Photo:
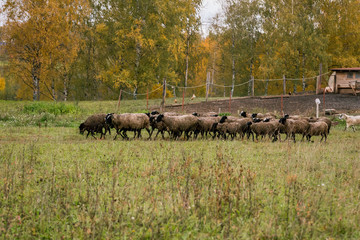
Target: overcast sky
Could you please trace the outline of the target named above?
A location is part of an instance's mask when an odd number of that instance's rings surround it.
[[[220,1],[222,0],[203,0],[202,9],[201,7],[200,14],[201,20],[203,25],[203,29],[204,33],[203,34],[207,35],[208,33],[208,29],[209,25],[212,21],[212,18],[216,16],[216,14],[221,12],[221,6]]]
[[[212,18],[216,16],[215,15],[221,11],[221,6],[220,1],[222,0],[203,0],[202,8],[201,8],[200,12],[201,20],[203,24],[203,29],[205,36],[207,33],[207,29],[212,21]],[[0,13],[0,24],[1,26],[4,22],[4,18],[1,13],[1,10]],[[0,10],[4,1],[0,0]]]

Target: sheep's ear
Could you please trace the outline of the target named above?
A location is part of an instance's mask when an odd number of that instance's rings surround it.
[[[150,119],[150,113],[145,113],[146,114]]]

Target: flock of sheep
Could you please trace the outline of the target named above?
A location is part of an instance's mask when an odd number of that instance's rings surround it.
[[[134,131],[134,138],[140,138],[142,129],[147,130],[150,140],[154,131],[157,130],[154,140],[160,134],[165,138],[164,132],[168,132],[170,138],[175,140],[181,138],[182,134],[187,141],[190,138],[197,139],[200,134],[202,138],[207,138],[209,134],[213,139],[217,138],[222,139],[234,139],[237,135],[242,139],[252,137],[252,140],[258,140],[259,136],[262,138],[268,138],[274,141],[281,140],[281,134],[285,134],[287,139],[292,139],[295,143],[295,136],[298,134],[310,141],[312,136],[321,136],[321,140],[326,141],[328,135],[332,124],[331,120],[325,117],[317,118],[285,115],[279,119],[272,113],[263,114],[259,113],[249,114],[245,112],[240,112],[239,117],[229,116],[219,116],[215,113],[199,114],[195,113],[191,114],[183,115],[171,112],[161,113],[155,111],[150,113],[96,114],[89,117],[78,127],[82,135],[87,130],[87,138],[90,134],[95,138],[95,133],[100,133],[100,139],[104,137],[107,133],[111,134],[110,128],[115,128],[116,132],[114,139],[119,135],[124,139],[129,139],[127,132]],[[345,129],[352,126],[355,131],[354,125],[360,125],[360,116],[350,116],[342,113],[339,117],[346,120],[347,124]]]

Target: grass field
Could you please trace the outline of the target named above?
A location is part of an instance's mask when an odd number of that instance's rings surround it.
[[[7,239],[203,239],[360,239],[360,132],[343,131],[343,121],[333,128],[326,144],[319,142],[320,137],[314,137],[314,143],[302,142],[269,142],[202,140],[190,141],[148,140],[114,141],[109,137],[105,140],[86,139],[78,133],[78,126],[88,115],[98,112],[113,112],[117,102],[81,102],[63,106],[37,106],[30,102],[0,102],[0,237]],[[126,101],[122,106],[122,111],[133,112],[143,112],[144,101]]]

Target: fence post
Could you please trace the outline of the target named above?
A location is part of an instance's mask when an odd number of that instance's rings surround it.
[[[283,76],[283,93],[285,96],[286,92],[286,78],[284,74]]]
[[[149,110],[148,105],[149,95],[149,91],[147,87],[147,93],[146,97],[147,101],[147,110]]]
[[[183,90],[182,104],[182,113],[184,110],[184,103],[185,91],[185,87]]]
[[[303,73],[302,82],[302,92],[305,92],[306,85],[305,80],[305,76]]]
[[[206,84],[206,103],[208,100],[209,89],[210,85],[209,87],[210,77],[210,72],[207,73]]]
[[[162,101],[160,107],[160,111],[163,111],[161,112],[165,111],[165,105],[166,89],[166,79],[164,76],[163,83],[163,92]]]
[[[120,89],[119,97],[117,107],[117,111],[116,109],[117,113],[119,111],[121,98],[122,93],[122,89]]]
[[[230,91],[229,98],[229,113],[231,113],[231,97],[232,93]]]
[[[323,103],[324,115],[325,113],[325,90],[324,88],[323,95]]]
[[[317,79],[316,86],[316,94],[319,94],[320,92],[321,87],[321,83],[322,67],[322,63],[320,63],[319,68],[319,75]]]
[[[265,96],[267,96],[268,92],[268,88],[269,80],[267,77],[266,81],[265,90]]]
[[[251,76],[252,88],[252,97],[254,97],[254,85],[255,81],[254,83],[255,79],[254,81],[254,76]]]
[[[281,109],[282,117],[284,115],[283,108],[283,93],[281,96]]]

